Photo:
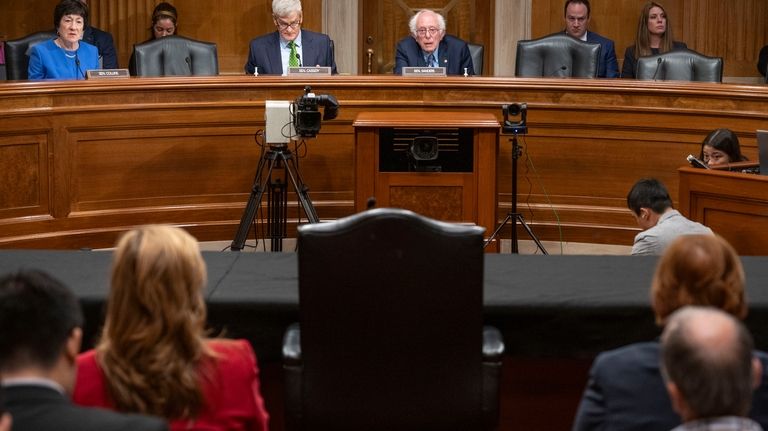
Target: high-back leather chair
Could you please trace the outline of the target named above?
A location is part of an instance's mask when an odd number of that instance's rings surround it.
[[[519,41],[517,45],[515,75],[519,77],[570,77],[593,78],[597,76],[600,51],[600,44],[584,42],[563,34],[556,34],[536,39]]]
[[[691,50],[678,50],[656,55],[641,57],[637,59],[636,79],[645,80],[670,80],[716,82],[722,82],[723,59],[719,57],[709,57]]]
[[[56,37],[56,32],[52,31],[43,31],[30,34],[19,39],[9,40],[5,42],[6,75],[8,80],[28,80],[29,49],[37,44]]]
[[[380,430],[466,430],[493,429],[498,421],[499,375],[504,347],[499,330],[483,326],[483,228],[439,222],[402,209],[379,208],[332,222],[299,226],[298,238],[300,325],[292,325],[285,334],[283,348],[286,401],[286,423],[289,429]]]
[[[483,73],[484,49],[484,45],[468,43],[468,46],[472,60],[475,75],[482,75]]]
[[[202,42],[179,36],[167,36],[140,44],[134,46],[135,71],[137,76],[161,76],[218,75],[218,69],[217,48],[215,43]]]

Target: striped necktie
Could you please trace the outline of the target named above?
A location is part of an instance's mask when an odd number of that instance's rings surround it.
[[[433,53],[431,53],[427,56],[426,63],[427,63],[427,67],[436,67],[435,64],[435,57]]]
[[[299,66],[299,62],[296,47],[296,45],[294,41],[289,41],[288,46],[290,48],[289,59],[289,64],[288,62],[289,67],[297,67]]]

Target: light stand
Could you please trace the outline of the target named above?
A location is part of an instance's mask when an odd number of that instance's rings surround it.
[[[318,223],[318,217],[308,194],[309,187],[304,183],[298,170],[292,152],[287,148],[287,144],[270,144],[269,150],[265,152],[258,165],[253,186],[235,237],[230,247],[232,251],[239,251],[243,249],[248,233],[260,206],[264,192],[269,190],[269,208],[267,212],[267,221],[271,242],[271,251],[282,251],[282,240],[286,237],[287,215],[287,184],[278,180],[272,182],[272,174],[275,167],[284,169],[285,177],[296,192],[299,201],[310,223]],[[266,175],[263,174],[266,167]]]
[[[523,227],[542,253],[546,255],[548,254],[541,242],[536,236],[526,222],[522,214],[517,211],[517,163],[519,158],[522,154],[522,149],[518,141],[518,135],[527,133],[526,119],[527,105],[525,104],[503,105],[504,124],[503,129],[504,133],[511,133],[512,137],[510,141],[512,145],[511,158],[512,156],[511,191],[511,209],[507,214],[505,218],[486,241],[483,247],[487,247],[498,235],[507,223],[512,221],[513,225],[511,231],[511,252],[515,254],[519,252],[517,230],[517,222]],[[517,122],[512,122],[508,119],[510,115],[521,115],[521,120]]]

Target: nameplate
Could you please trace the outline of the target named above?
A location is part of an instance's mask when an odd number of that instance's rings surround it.
[[[105,79],[126,78],[130,78],[129,69],[96,69],[94,70],[87,70],[86,75],[88,79]]]
[[[288,75],[331,75],[331,67],[315,66],[317,67],[288,67]]]
[[[402,72],[402,76],[446,76],[446,67],[403,67]]]

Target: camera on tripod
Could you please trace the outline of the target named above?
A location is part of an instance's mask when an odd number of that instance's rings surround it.
[[[508,134],[520,135],[521,134],[526,134],[528,130],[526,122],[527,112],[527,103],[515,103],[502,106],[503,116],[503,133]],[[519,116],[520,117],[518,121],[511,121],[510,116],[515,117]]]
[[[337,117],[339,105],[334,96],[330,95],[315,95],[312,91],[310,86],[306,86],[304,90],[304,94],[296,99],[292,106],[293,110],[293,121],[296,134],[301,137],[315,137],[320,130],[321,126],[321,115],[318,109],[320,106],[324,107],[324,112],[322,116],[322,120],[330,120]]]

